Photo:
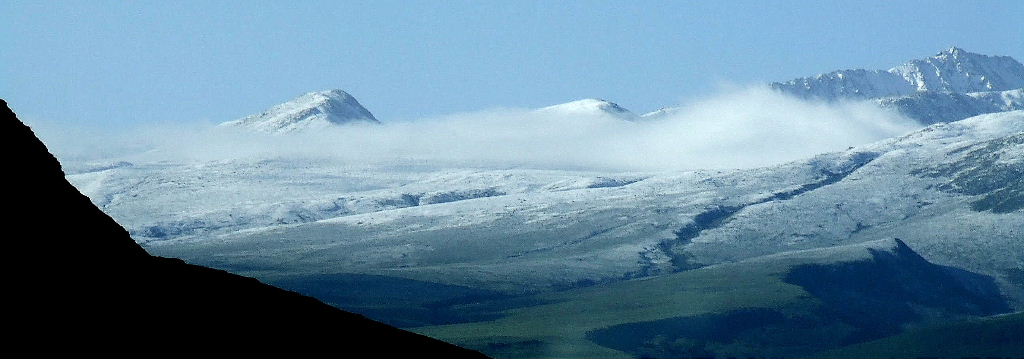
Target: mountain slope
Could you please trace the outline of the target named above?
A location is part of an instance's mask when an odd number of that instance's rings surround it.
[[[325,305],[312,298],[264,285],[256,280],[188,264],[176,259],[153,257],[132,241],[127,232],[97,208],[65,180],[59,163],[17,118],[4,101],[0,100],[0,135],[9,175],[5,179],[8,232],[2,269],[9,275],[4,284],[3,320],[9,331],[0,337],[4,351],[87,352],[190,352],[205,351],[266,352],[400,353],[408,356],[435,355],[462,357],[483,357],[477,353],[391,327]]]
[[[288,102],[274,106],[260,114],[251,115],[241,119],[223,123],[222,126],[237,126],[244,127],[267,133],[280,133],[330,127],[336,125],[359,123],[376,124],[380,122],[352,96],[341,90],[331,90],[327,91],[310,92]]]

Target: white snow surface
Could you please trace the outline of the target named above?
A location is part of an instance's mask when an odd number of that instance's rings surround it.
[[[321,128],[338,125],[362,123],[367,124],[376,124],[380,122],[352,96],[341,90],[330,90],[307,93],[288,102],[277,105],[259,114],[247,116],[241,119],[222,123],[222,126],[237,126],[246,127],[266,133],[283,133]]]

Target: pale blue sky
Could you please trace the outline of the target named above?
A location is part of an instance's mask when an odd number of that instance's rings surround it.
[[[116,126],[147,121],[218,122],[254,113],[309,91],[339,87],[353,94],[382,121],[396,121],[498,107],[537,107],[588,97],[607,98],[640,114],[714,91],[724,84],[747,84],[786,79],[843,68],[888,68],[905,60],[929,56],[953,44],[973,52],[1008,55],[1024,61],[1024,1],[524,1],[106,1],[0,1],[0,96],[25,118]]]

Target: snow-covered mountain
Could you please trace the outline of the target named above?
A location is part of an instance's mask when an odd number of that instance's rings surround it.
[[[968,52],[957,47],[953,47],[928,58],[913,60],[885,71],[856,69],[852,70],[843,70],[782,82],[771,83],[769,86],[777,90],[800,97],[829,100],[850,99],[866,99],[897,96],[906,96],[925,91],[965,93],[1014,90],[1024,87],[1024,65],[1007,56],[990,56]]]
[[[559,116],[594,117],[603,117],[631,121],[637,120],[640,117],[617,104],[603,99],[590,99],[585,99],[544,107],[537,110],[537,112]]]
[[[353,97],[344,91],[340,90],[327,90],[307,93],[292,100],[275,106],[259,114],[251,115],[238,120],[224,122],[221,126],[235,126],[246,127],[259,131],[269,133],[282,133],[356,123],[364,123],[379,124],[378,120]]]

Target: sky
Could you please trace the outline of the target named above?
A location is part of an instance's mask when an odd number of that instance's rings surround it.
[[[0,1],[0,95],[25,120],[117,127],[149,123],[213,123],[240,118],[310,91],[339,88],[351,93],[383,122],[398,122],[494,108],[534,108],[588,97],[608,99],[638,113],[692,101],[724,88],[789,79],[844,68],[886,69],[910,59],[929,56],[953,45],[973,52],[1024,57],[1024,1],[523,1],[134,1]]]

